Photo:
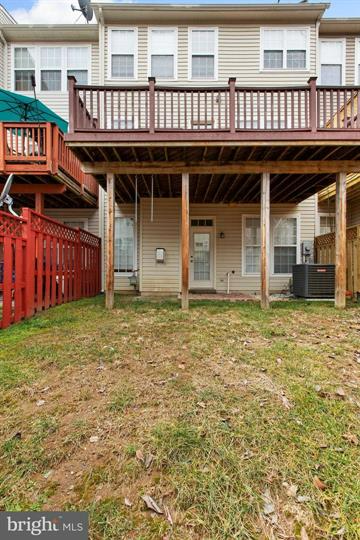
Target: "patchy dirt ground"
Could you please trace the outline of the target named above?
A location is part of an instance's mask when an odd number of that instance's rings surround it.
[[[277,302],[268,313],[261,312],[257,304],[193,301],[189,313],[182,313],[175,301],[117,299],[117,308],[111,313],[104,311],[102,297],[56,308],[1,333],[0,367],[1,401],[1,450],[0,509],[85,509],[89,511],[92,540],[294,539],[360,539],[360,318],[356,304],[339,313],[330,304]]]

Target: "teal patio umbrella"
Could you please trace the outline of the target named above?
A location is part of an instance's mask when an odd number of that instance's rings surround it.
[[[40,100],[5,90],[0,87],[0,122],[51,122],[57,124],[60,129],[63,133],[66,133],[68,129],[68,123],[44,104]]]

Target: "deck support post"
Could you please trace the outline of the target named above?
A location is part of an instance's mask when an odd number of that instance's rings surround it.
[[[260,224],[261,234],[261,309],[269,309],[270,305],[269,294],[269,275],[270,253],[270,173],[263,173],[261,179],[261,220]]]
[[[35,193],[35,211],[38,213],[43,214],[44,212],[44,193]]]
[[[189,258],[190,254],[189,249],[189,237],[190,239],[189,230],[189,174],[183,172],[182,177],[182,204],[181,213],[182,217],[181,224],[182,268],[182,274],[181,281],[182,279],[181,296],[181,306],[183,310],[188,310],[189,306]]]
[[[338,173],[336,179],[336,244],[335,248],[336,252],[335,261],[335,308],[344,309],[346,305],[346,265],[347,261],[346,250],[346,177],[347,177],[346,173]]]
[[[114,174],[108,173],[106,179],[107,177],[107,231],[106,254],[106,278],[105,301],[106,308],[110,310],[114,308],[114,227],[115,221],[114,217],[115,209],[115,179]]]

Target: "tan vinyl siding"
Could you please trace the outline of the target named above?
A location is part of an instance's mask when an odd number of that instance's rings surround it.
[[[347,37],[346,42],[346,85],[355,85],[355,37]]]
[[[5,71],[6,57],[5,59],[6,51],[6,47],[2,42],[0,39],[0,87],[4,87],[5,83]]]
[[[141,261],[140,265],[141,273],[141,292],[146,294],[157,293],[177,293],[180,289],[181,267],[181,243],[180,239],[181,229],[181,204],[180,199],[154,199],[154,221],[150,222],[150,199],[142,199],[141,204]],[[232,206],[216,204],[190,204],[190,217],[203,217],[215,219],[215,286],[217,291],[226,291],[227,283],[227,272],[235,271],[231,278],[231,291],[258,292],[260,285],[260,277],[243,275],[242,264],[242,232],[243,216],[250,214],[259,215],[260,211],[259,205],[240,205]],[[315,231],[315,196],[297,205],[271,205],[271,216],[284,215],[299,216],[300,242],[304,240],[313,240]],[[289,276],[271,276],[270,285],[273,292],[288,288]],[[156,247],[166,248],[166,264],[155,264],[155,251]],[[220,232],[224,232],[224,238],[220,238]]]
[[[218,78],[215,82],[226,85],[230,76],[236,77],[238,84],[249,86],[284,85],[301,85],[306,84],[309,76],[316,74],[316,25],[310,26],[310,71],[303,70],[299,71],[288,70],[266,71],[260,71],[260,25],[245,25],[224,25],[218,26]],[[174,82],[183,84],[189,82],[188,75],[188,26],[179,26],[178,31],[178,79]],[[136,82],[146,83],[148,76],[148,26],[138,26],[138,78]],[[109,36],[111,28],[116,28],[116,26],[105,26],[104,53],[105,84],[116,84],[121,79],[109,79]],[[191,81],[196,85],[202,81]],[[123,82],[127,84],[132,84],[129,80]],[[205,84],[212,84],[208,79]]]
[[[98,236],[99,234],[99,211],[94,209],[72,208],[46,208],[44,214],[52,218],[62,222],[66,222],[73,221],[73,222],[84,221],[86,222],[86,229],[91,233]]]

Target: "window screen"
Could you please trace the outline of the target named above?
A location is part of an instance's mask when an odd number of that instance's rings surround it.
[[[245,220],[245,274],[258,274],[260,270],[260,220],[258,217],[247,217]]]
[[[215,78],[215,42],[216,34],[214,30],[205,29],[197,30],[191,30],[191,74],[192,78],[201,79],[211,79]]]
[[[175,78],[175,65],[176,43],[176,31],[173,29],[152,29],[150,36],[150,48],[151,76],[158,78]]]
[[[115,218],[115,249],[114,272],[132,272],[134,269],[134,219],[126,217]]]
[[[14,84],[15,90],[20,91],[32,91],[31,76],[35,76],[35,49],[33,48],[20,47],[14,49]]]
[[[135,30],[129,29],[123,29],[119,30],[111,30],[111,76],[121,78],[135,78],[135,62],[136,40],[136,35]]]
[[[292,267],[297,263],[297,222],[296,218],[277,218],[273,220],[273,233],[274,255],[274,274],[290,274],[292,271]]]

